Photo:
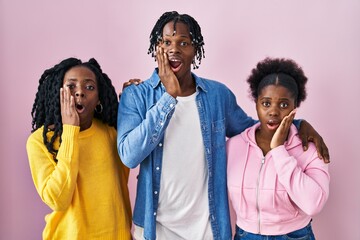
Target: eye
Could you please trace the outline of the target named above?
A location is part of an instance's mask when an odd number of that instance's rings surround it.
[[[286,102],[281,102],[280,104],[280,108],[286,108],[290,105]]]
[[[169,46],[170,45],[170,41],[164,40],[163,43],[165,46]]]
[[[87,85],[86,88],[88,90],[94,90],[96,88],[92,85]]]
[[[188,46],[190,44],[187,42],[182,42],[181,41],[180,46]]]
[[[267,107],[265,108],[270,107],[271,104],[269,103],[271,102],[265,101],[263,103],[262,101],[262,106]]]
[[[71,90],[75,88],[75,85],[73,84],[67,84],[66,86]]]

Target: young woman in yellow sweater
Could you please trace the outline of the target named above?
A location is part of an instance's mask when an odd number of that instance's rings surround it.
[[[36,188],[41,198],[53,211],[45,217],[46,225],[42,235],[44,239],[131,239],[130,231],[131,227],[131,210],[127,183],[130,170],[122,164],[117,153],[116,136],[118,97],[109,77],[102,71],[100,66],[95,59],[90,59],[87,63],[75,58],[68,58],[43,73],[41,77],[32,110],[32,133],[28,139],[26,146],[33,180]]]

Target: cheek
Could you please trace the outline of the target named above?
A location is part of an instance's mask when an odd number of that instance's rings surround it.
[[[291,110],[283,111],[281,113],[281,119],[282,119],[290,114],[290,112],[294,109],[289,109]]]
[[[262,107],[257,104],[256,106],[256,110],[257,114],[259,120],[261,120],[266,113],[263,109]]]

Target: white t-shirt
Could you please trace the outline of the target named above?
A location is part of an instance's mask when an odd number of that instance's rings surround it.
[[[196,240],[213,239],[209,217],[208,188],[208,173],[203,141],[198,110],[196,104],[196,93],[187,97],[177,97],[178,102],[173,115],[166,130],[164,138],[162,168],[161,174],[159,203],[157,213],[157,219],[156,229],[157,239],[169,239],[173,240],[180,239],[189,239]],[[136,235],[142,235],[141,229],[135,226],[134,236],[137,240]]]

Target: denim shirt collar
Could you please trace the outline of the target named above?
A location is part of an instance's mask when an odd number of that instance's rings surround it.
[[[159,85],[163,87],[163,85],[161,82],[160,78],[158,74],[158,68],[155,68],[150,79],[150,84],[154,89],[159,86]],[[191,73],[192,75],[195,80],[196,86],[196,91],[203,90],[201,91],[207,92],[206,83],[205,85],[205,80],[199,77],[195,74],[192,71]]]

